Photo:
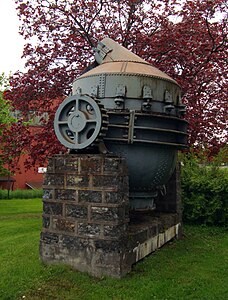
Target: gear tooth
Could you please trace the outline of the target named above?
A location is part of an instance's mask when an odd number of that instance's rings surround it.
[[[101,117],[102,121],[101,128],[96,140],[95,141],[96,145],[101,142],[103,141],[104,137],[105,137],[108,130],[109,118],[107,111],[104,107],[103,104],[102,105],[98,99],[97,102],[100,108],[101,112]]]
[[[109,120],[109,116],[103,104],[97,99],[90,96],[91,101],[88,102],[93,109],[96,110],[97,116],[101,117],[101,124],[97,124],[96,124],[94,129],[94,127],[87,127],[86,123],[83,129],[85,129],[85,133],[84,137],[85,141],[81,143],[81,147],[79,150],[73,141],[72,142],[76,148],[72,148],[74,152],[75,151],[82,154],[85,149],[90,150],[94,149],[92,148],[99,145],[97,144],[101,142],[102,142],[107,133],[108,129]],[[95,130],[95,129],[97,125],[100,127],[100,130],[96,136],[93,136],[93,131],[91,136],[95,137],[94,138],[94,139],[90,145],[86,146],[84,146],[88,143],[88,139],[86,136],[87,132],[88,133],[90,128]],[[68,131],[68,136],[72,141],[74,134],[78,131],[73,129],[71,133],[71,129],[68,127],[68,123],[66,121],[66,128]],[[74,99],[69,98],[69,100],[66,99],[68,101],[67,105],[69,101],[73,101],[75,104],[75,100],[79,101],[78,96],[74,94]],[[59,107],[58,110],[63,109],[65,110],[68,106],[63,106],[64,107]],[[84,101],[86,102],[87,99],[85,97]],[[65,136],[62,140],[66,140]],[[83,95],[81,95],[82,98],[79,99],[83,99]],[[67,139],[67,143],[69,144],[69,142]],[[73,113],[73,111],[70,112]],[[95,103],[92,102],[94,101]]]
[[[92,149],[97,146],[98,146],[99,143],[103,141],[105,136],[106,136],[108,129],[109,120],[109,116],[106,109],[105,109],[103,104],[97,99],[93,99],[97,104],[100,110],[101,116],[101,127],[99,132],[96,138],[90,145],[86,147],[88,150]]]

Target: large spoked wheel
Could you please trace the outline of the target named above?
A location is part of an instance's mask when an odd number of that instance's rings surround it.
[[[66,147],[70,149],[83,149],[93,144],[97,138],[100,132],[102,125],[102,113],[100,108],[97,102],[92,98],[86,95],[74,95],[67,98],[62,102],[57,111],[55,115],[54,126],[56,135],[60,142]]]

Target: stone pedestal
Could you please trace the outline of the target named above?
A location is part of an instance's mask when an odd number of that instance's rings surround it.
[[[67,264],[80,271],[88,272],[96,277],[106,275],[120,278],[130,271],[133,264],[158,248],[171,239],[178,236],[181,226],[181,215],[177,208],[168,213],[169,208],[165,209],[166,204],[162,205],[158,211],[145,213],[131,213],[131,222],[129,216],[129,200],[128,171],[125,161],[119,157],[108,155],[56,155],[49,160],[47,172],[44,182],[43,213],[43,227],[40,240],[40,255],[42,260],[47,263],[62,263]],[[172,197],[173,201],[178,191],[174,188]]]

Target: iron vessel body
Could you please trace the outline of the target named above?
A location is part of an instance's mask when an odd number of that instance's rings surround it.
[[[103,135],[97,137],[97,144],[102,142],[109,152],[125,157],[129,169],[130,201],[133,209],[154,209],[154,200],[159,190],[164,190],[164,186],[172,174],[176,164],[177,150],[186,147],[187,139],[187,123],[183,118],[185,107],[181,101],[181,89],[175,80],[110,39],[106,38],[98,44],[95,55],[97,66],[86,72],[76,79],[73,84],[72,95],[77,99],[88,97],[100,104],[101,110],[101,115],[105,113],[105,122],[99,125],[103,130]],[[75,143],[75,136],[73,131],[72,136],[74,136],[71,149],[75,150],[84,148]],[[90,136],[87,131],[81,130],[82,141]],[[60,121],[55,120],[55,129],[59,134]],[[61,135],[57,134],[60,142],[64,142]],[[95,127],[89,131],[98,131]],[[88,146],[85,140],[84,145]]]

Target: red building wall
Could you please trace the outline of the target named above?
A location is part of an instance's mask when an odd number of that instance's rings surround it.
[[[25,161],[28,156],[29,155],[22,155],[19,160],[18,165],[19,170],[15,172],[14,176],[9,176],[13,179],[15,179],[15,182],[13,184],[13,189],[26,189],[31,188],[31,185],[35,187],[36,188],[41,188],[42,186],[43,178],[43,174],[38,171],[39,168],[43,168],[47,166],[42,165],[38,165],[35,167],[28,170],[25,169],[24,164]],[[38,132],[42,129],[42,124],[41,119],[44,118],[48,118],[48,112],[44,112],[43,115],[38,115],[37,116],[36,111],[33,111],[29,112],[29,119],[32,125],[30,125],[30,131],[33,135],[34,134]],[[62,102],[63,98],[59,97],[61,98],[54,99],[52,103],[52,107],[50,107],[50,110],[54,109],[57,106]],[[0,182],[0,188],[6,188],[6,186],[9,186],[9,183],[1,181]]]
[[[20,189],[41,188],[42,188],[43,177],[43,173],[40,172],[39,168],[45,166],[40,166],[38,165],[33,168],[26,170],[24,163],[28,157],[27,153],[23,155],[21,155],[19,160],[17,164],[17,169],[14,173],[14,174],[10,176],[10,182],[8,177],[6,176],[0,177],[0,189],[14,189],[12,190]],[[40,130],[40,126],[30,126],[30,129],[31,133],[35,133],[39,131]]]
[[[34,168],[29,169],[31,170],[25,170],[24,163],[27,157],[27,155],[22,155],[19,161],[18,166],[20,170],[15,172],[15,176],[11,176],[16,180],[13,187],[14,191],[16,189],[28,189],[32,186],[36,188],[41,188],[42,186],[43,178],[43,174],[38,172],[38,168],[41,167],[45,167],[43,166],[37,166]]]

